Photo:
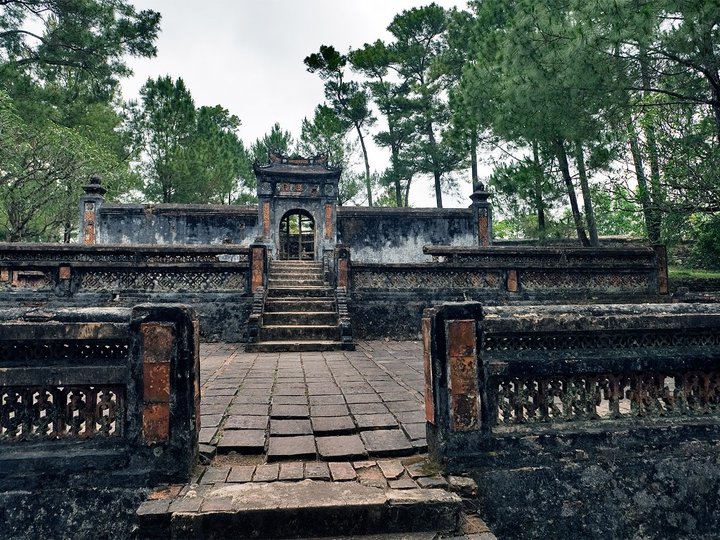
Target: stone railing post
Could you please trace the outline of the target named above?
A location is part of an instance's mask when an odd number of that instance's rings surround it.
[[[104,195],[107,191],[101,184],[101,180],[99,176],[94,175],[90,179],[89,183],[83,187],[85,195],[80,198],[79,219],[79,243],[87,245],[96,243],[98,235],[98,219],[99,210],[104,201]]]
[[[181,479],[188,476],[197,456],[200,419],[199,323],[193,310],[185,306],[139,305],[132,310],[131,322],[130,367],[134,384],[127,391],[135,394],[138,410],[129,416],[129,435],[140,448],[150,448],[155,460],[153,472],[161,476],[169,476]]]
[[[342,244],[337,244],[335,251],[335,265],[334,263],[336,277],[335,284],[336,287],[342,287],[349,290],[350,270],[350,249]]]
[[[260,238],[250,246],[251,252],[251,267],[250,290],[253,294],[261,287],[265,287],[266,285],[268,261],[267,260],[267,248],[266,244],[260,242]]]
[[[482,318],[482,304],[471,302],[462,304],[446,304],[436,308],[425,309],[422,323],[424,354],[425,392],[425,406],[429,452],[436,458],[443,457],[447,445],[457,444],[456,438],[451,435],[457,432],[480,431],[482,427],[481,412],[481,395],[479,383],[478,359],[479,328]]]
[[[489,247],[492,243],[492,206],[489,200],[491,194],[486,190],[484,185],[480,182],[471,196],[472,202],[473,218],[474,222],[477,226],[477,233],[478,245],[482,247]]]

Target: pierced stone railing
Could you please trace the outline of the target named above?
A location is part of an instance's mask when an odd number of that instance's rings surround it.
[[[4,285],[12,290],[40,291],[68,297],[79,292],[136,292],[169,293],[180,291],[200,292],[207,291],[230,291],[242,293],[249,290],[250,249],[234,246],[169,246],[86,245],[40,244],[0,244],[0,288]]]
[[[712,304],[678,304],[484,307],[477,303],[451,304],[426,310],[422,328],[425,344],[426,400],[429,450],[442,460],[467,459],[470,455],[485,456],[513,446],[522,438],[542,436],[545,441],[565,437],[590,437],[594,434],[607,434],[634,431],[672,428],[675,435],[682,426],[692,431],[698,425],[716,430],[720,425],[720,306]]]
[[[608,296],[615,294],[668,294],[666,250],[664,246],[644,247],[568,248],[523,246],[519,247],[476,247],[424,246],[423,253],[431,256],[441,267],[470,268],[478,272],[484,270],[494,277],[493,284],[498,284],[511,296],[531,296],[545,293],[562,294],[580,294]]]
[[[599,249],[532,247],[471,247],[425,246],[424,252],[434,258],[435,262],[415,263],[369,263],[353,261],[349,266],[348,290],[354,327],[358,336],[377,339],[389,336],[402,339],[415,338],[419,335],[423,309],[443,302],[476,301],[488,305],[551,303],[555,304],[586,303],[669,302],[666,259],[664,247],[606,248]]]
[[[29,487],[36,481],[60,480],[66,477],[106,485],[147,485],[151,482],[186,479],[195,460],[199,427],[199,324],[192,310],[183,306],[140,305],[132,309],[75,308],[49,311],[42,309],[9,309],[0,314],[0,468],[3,472],[0,488]]]

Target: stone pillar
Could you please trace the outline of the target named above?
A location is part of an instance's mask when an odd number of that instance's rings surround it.
[[[144,404],[143,415],[143,438],[146,445],[168,442],[170,435],[170,427],[171,365],[175,343],[175,325],[171,323],[159,322],[141,323],[140,329],[143,351],[143,400]]]
[[[104,195],[107,191],[101,184],[101,180],[99,176],[95,175],[90,178],[89,184],[82,186],[85,194],[80,200],[79,217],[79,243],[87,245],[96,244],[98,235],[97,220],[99,210],[104,201]]]
[[[336,287],[342,287],[348,290],[349,284],[350,249],[341,244],[336,246],[335,257],[335,266],[337,279],[336,280]]]
[[[477,226],[477,231],[478,245],[482,247],[489,247],[492,243],[492,206],[488,199],[492,196],[485,188],[484,184],[479,183],[471,196],[472,202],[473,218],[474,222]]]
[[[187,481],[197,456],[200,425],[200,390],[199,337],[200,325],[195,312],[187,306],[176,304],[151,305],[145,304],[133,307],[130,323],[130,341],[129,362],[131,378],[126,395],[129,405],[125,436],[131,442],[133,455],[139,459],[149,460],[148,477],[160,482],[160,478]]]
[[[266,272],[267,266],[266,262],[267,254],[267,246],[262,242],[262,238],[258,238],[250,247],[251,253],[251,272],[250,285],[251,293],[255,293],[258,288],[266,286]]]

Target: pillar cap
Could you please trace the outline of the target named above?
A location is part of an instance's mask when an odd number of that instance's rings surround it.
[[[98,175],[92,175],[89,180],[89,183],[82,187],[86,195],[94,195],[103,196],[108,190],[101,185],[101,177]]]
[[[484,184],[480,182],[476,185],[475,190],[470,196],[470,197],[474,204],[485,203],[492,197],[492,193],[486,190]]]

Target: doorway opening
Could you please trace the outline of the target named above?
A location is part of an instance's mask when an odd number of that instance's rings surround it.
[[[279,258],[282,260],[314,260],[315,256],[315,223],[312,217],[307,211],[301,210],[291,210],[283,216],[280,222],[280,233]]]

